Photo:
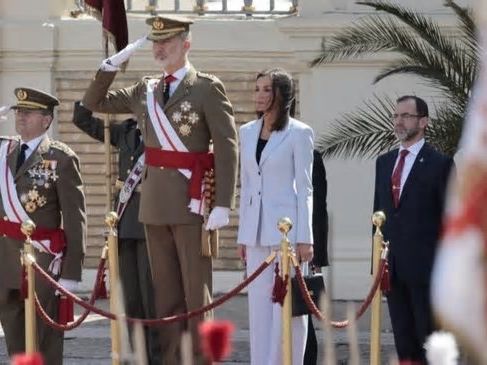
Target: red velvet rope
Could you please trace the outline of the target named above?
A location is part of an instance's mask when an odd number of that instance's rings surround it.
[[[35,300],[36,310],[37,314],[41,317],[46,324],[55,329],[61,331],[68,331],[76,328],[83,323],[91,311],[89,308],[85,308],[85,310],[76,321],[74,321],[68,324],[61,324],[56,321],[49,316],[42,306],[38,299],[37,295],[35,295]],[[97,298],[98,289],[103,279],[103,277],[106,259],[101,257],[98,267],[94,286],[89,302],[90,306],[94,304]]]
[[[271,264],[275,257],[273,257],[270,261],[265,261],[249,276],[242,282],[229,292],[220,297],[208,305],[189,312],[157,319],[143,319],[127,317],[123,317],[122,319],[132,323],[140,323],[147,326],[153,326],[172,323],[189,319],[193,317],[198,316],[219,306],[236,295],[253,281]],[[93,312],[111,320],[116,320],[117,316],[110,312],[98,308],[84,301],[61,286],[35,262],[33,262],[32,266],[37,274],[39,274],[41,278],[49,283],[53,287],[71,299],[77,304],[91,312]]]
[[[294,265],[297,280],[299,284],[300,290],[306,303],[308,307],[315,316],[322,321],[326,320],[325,316],[322,314],[313,301],[307,288],[299,265]],[[379,286],[384,272],[386,259],[381,259],[379,263],[379,268],[378,273],[375,278],[372,286],[366,298],[362,303],[360,307],[357,311],[355,315],[355,319],[359,319],[368,308]],[[349,322],[347,319],[343,321],[330,321],[331,325],[335,328],[344,328],[348,326]]]

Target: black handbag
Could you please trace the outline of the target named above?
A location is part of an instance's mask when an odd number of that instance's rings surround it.
[[[325,293],[325,285],[323,275],[320,273],[314,273],[303,277],[311,297],[316,306],[319,307],[319,303],[321,295]],[[297,278],[293,277],[291,280],[292,308],[292,316],[299,316],[303,315],[312,314],[307,305],[302,295]]]

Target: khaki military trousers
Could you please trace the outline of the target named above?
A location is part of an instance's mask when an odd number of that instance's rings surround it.
[[[205,285],[212,294],[212,265],[211,258],[201,256],[201,225],[145,225],[149,256],[153,281],[156,313],[159,318],[187,312],[202,307],[205,303]],[[199,348],[198,333],[198,324],[202,321],[203,315],[189,320],[161,326],[159,334],[161,346],[162,364],[167,365],[181,365],[180,349],[181,335],[186,330],[191,332],[193,344],[194,364],[204,364]]]
[[[19,289],[6,289],[2,288],[0,291],[0,319],[5,335],[5,339],[9,356],[19,353],[25,352],[25,319],[24,300]],[[53,365],[61,365],[63,356],[63,346],[64,332],[56,330],[43,323],[45,322],[37,315],[37,345],[44,358],[44,364]],[[54,294],[55,290],[45,281],[36,275],[36,293],[40,302],[45,310],[53,319],[57,321],[58,311],[58,297]],[[37,253],[36,258],[45,271],[52,257],[51,255]]]

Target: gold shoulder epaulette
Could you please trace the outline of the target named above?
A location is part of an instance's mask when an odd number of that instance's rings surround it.
[[[50,146],[50,148],[53,148],[61,151],[68,155],[73,156],[77,155],[75,153],[69,146],[62,142],[58,141],[51,141]]]
[[[211,74],[206,73],[198,71],[197,72],[197,76],[200,77],[208,79],[213,81],[217,79],[217,77]]]
[[[0,140],[11,140],[18,141],[20,140],[19,136],[14,136],[0,135]]]
[[[152,79],[160,79],[162,78],[162,74],[155,74],[153,75],[149,75],[143,76],[142,80],[144,81],[142,82],[146,82]]]

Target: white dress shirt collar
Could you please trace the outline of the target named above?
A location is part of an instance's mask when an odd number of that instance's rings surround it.
[[[423,138],[411,146],[407,148],[403,147],[402,145],[400,146],[398,154],[400,155],[401,151],[406,150],[406,149],[412,154],[415,156],[417,156],[419,152],[425,143],[425,139]]]
[[[172,96],[172,95],[179,85],[189,70],[190,68],[190,64],[186,63],[183,67],[177,70],[173,73],[171,75],[177,79],[170,83],[169,88],[169,95]],[[164,77],[169,76],[165,72]]]
[[[181,81],[184,78],[186,74],[189,70],[190,68],[190,64],[188,63],[187,62],[184,66],[172,73],[172,76],[178,79],[173,82]],[[164,73],[165,78],[167,76],[169,75],[166,73]]]
[[[395,170],[398,164],[400,157],[400,152],[404,150],[408,150],[410,152],[406,156],[401,177],[401,181],[400,194],[402,194],[402,190],[411,171],[414,163],[421,149],[425,143],[424,137],[417,142],[411,146],[407,148],[400,146],[393,171]]]
[[[36,149],[40,143],[46,135],[46,132],[38,137],[35,138],[27,142],[25,142],[21,140],[21,145],[24,144],[25,144],[29,147],[28,148],[25,152],[25,159],[27,160],[30,156]]]

